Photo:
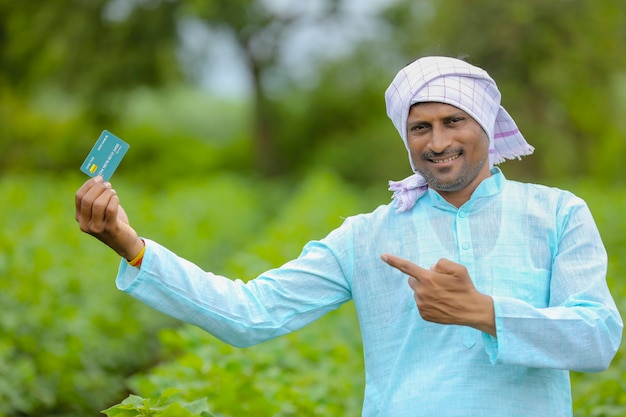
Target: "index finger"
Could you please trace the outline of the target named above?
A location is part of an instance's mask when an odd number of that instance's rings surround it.
[[[103,178],[100,176],[95,176],[85,181],[82,186],[78,189],[75,195],[75,201],[77,205],[83,197],[94,185],[98,183],[103,182]]]
[[[98,184],[103,183],[104,179],[100,176],[96,176],[84,182],[75,195],[75,214],[77,221],[79,213],[83,210],[83,201],[85,197],[93,187]]]
[[[427,270],[408,260],[403,258],[398,257],[394,255],[388,254],[384,254],[380,256],[384,262],[406,274],[412,276],[416,278],[422,273],[427,271]]]

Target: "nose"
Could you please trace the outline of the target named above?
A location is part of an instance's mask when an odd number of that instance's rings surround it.
[[[436,125],[432,127],[432,132],[429,144],[431,150],[436,153],[441,153],[451,146],[451,136],[449,130],[440,125]]]

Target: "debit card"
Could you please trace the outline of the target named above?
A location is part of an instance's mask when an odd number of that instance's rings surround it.
[[[80,170],[91,177],[102,176],[106,182],[109,180],[117,168],[129,148],[128,144],[107,130],[104,130],[96,142],[83,163]]]

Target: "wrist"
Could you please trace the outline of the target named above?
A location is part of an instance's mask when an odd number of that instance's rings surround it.
[[[145,250],[145,241],[139,237],[132,248],[125,255],[121,255],[127,260],[127,262],[133,266],[140,266]]]
[[[481,293],[479,300],[474,304],[475,308],[473,316],[473,320],[470,326],[496,337],[495,315],[493,301],[492,297]]]

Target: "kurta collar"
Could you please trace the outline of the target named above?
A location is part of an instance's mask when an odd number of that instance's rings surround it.
[[[472,208],[475,203],[478,199],[494,195],[500,192],[504,186],[506,178],[500,169],[494,166],[490,171],[492,175],[481,182],[468,201],[459,208],[460,209],[468,210]],[[436,191],[429,187],[427,191],[419,201],[431,206],[447,210],[458,211],[456,207],[449,203]]]

